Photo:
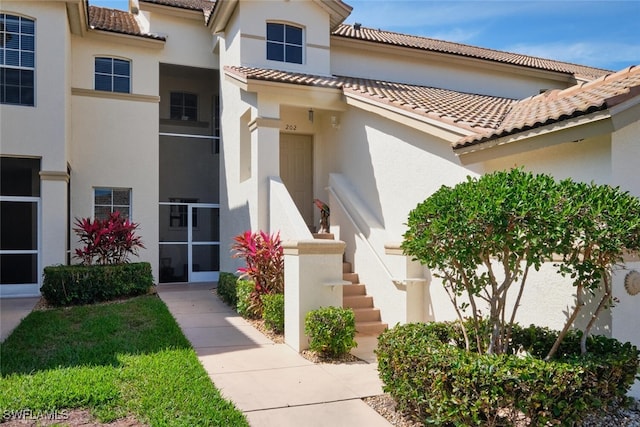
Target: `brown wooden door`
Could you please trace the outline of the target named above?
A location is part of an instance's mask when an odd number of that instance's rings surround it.
[[[313,148],[312,136],[308,135],[286,134],[280,134],[280,176],[307,225],[312,229],[313,225]]]

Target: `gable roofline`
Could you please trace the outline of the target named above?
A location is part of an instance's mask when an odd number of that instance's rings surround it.
[[[216,0],[136,0],[142,3],[146,3],[150,5],[158,6],[176,9],[179,9],[186,12],[198,12],[202,14],[205,25],[209,22],[211,15],[216,3]]]
[[[507,64],[534,70],[549,71],[569,75],[579,80],[589,81],[610,73],[612,71],[597,68],[537,57],[451,42],[419,36],[405,34],[353,25],[343,24],[332,32],[332,38],[337,39],[350,40],[393,47],[400,47],[427,52],[432,52],[464,58],[472,58],[495,63]]]
[[[217,0],[208,20],[207,25],[209,25],[213,33],[219,33],[224,31],[235,9],[239,3],[239,0]],[[353,8],[341,0],[310,0],[329,14],[331,31],[335,30],[350,14]]]

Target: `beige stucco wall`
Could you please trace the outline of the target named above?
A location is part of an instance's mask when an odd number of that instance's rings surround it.
[[[313,2],[302,0],[274,0],[272,1],[249,1],[240,3],[238,24],[242,30],[239,39],[241,40],[240,65],[269,68],[274,68],[297,72],[326,75],[330,74],[329,61],[329,15]],[[303,28],[303,64],[296,64],[266,60],[266,22],[272,22],[289,24]]]
[[[335,75],[380,79],[395,82],[409,83],[464,92],[497,96],[518,99],[539,94],[541,90],[568,87],[567,77],[541,73],[535,75],[524,70],[506,66],[499,69],[490,67],[478,61],[446,58],[435,54],[427,55],[415,50],[396,47],[388,48],[372,47],[361,43],[345,42],[334,37],[331,49],[331,72]]]
[[[66,182],[63,177],[67,169],[69,132],[68,128],[69,122],[68,109],[63,107],[70,104],[68,64],[69,38],[66,11],[64,3],[44,2],[3,1],[0,5],[0,10],[4,13],[23,16],[35,20],[36,49],[35,70],[35,106],[0,105],[0,154],[12,156],[41,158],[41,171],[51,172],[55,174],[44,173],[41,181],[40,258],[41,267],[64,263],[66,258],[67,202]],[[17,294],[37,294],[39,286],[31,286]],[[38,277],[41,281],[42,272],[38,272]]]

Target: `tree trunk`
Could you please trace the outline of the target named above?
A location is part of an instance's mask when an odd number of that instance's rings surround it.
[[[554,356],[567,333],[573,323],[577,317],[580,311],[585,304],[583,300],[583,296],[582,294],[583,288],[583,284],[577,285],[576,298],[576,306],[572,314],[565,324],[563,329],[558,336],[552,347],[547,355],[544,360],[549,361]]]

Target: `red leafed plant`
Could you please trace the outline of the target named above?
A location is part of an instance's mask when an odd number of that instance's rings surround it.
[[[279,233],[271,235],[262,231],[253,233],[248,230],[243,233],[234,237],[234,243],[232,247],[234,258],[243,258],[247,266],[238,269],[242,276],[254,281],[255,289],[251,297],[253,303],[258,314],[262,311],[261,295],[266,294],[284,293],[284,256]]]
[[[114,211],[107,219],[101,220],[96,218],[93,222],[90,218],[75,219],[73,231],[77,234],[80,242],[86,245],[82,248],[76,249],[75,257],[80,259],[83,265],[102,264],[100,265],[127,263],[130,253],[137,256],[139,248],[145,248],[140,237],[134,233],[140,226],[121,216],[120,212]]]

